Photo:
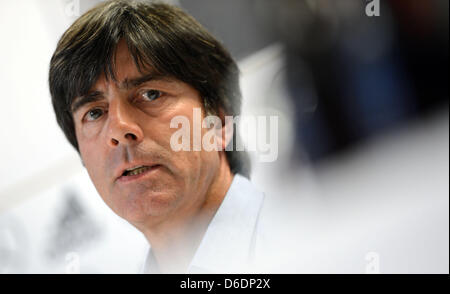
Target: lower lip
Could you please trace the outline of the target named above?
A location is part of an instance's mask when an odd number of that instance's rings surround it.
[[[156,172],[161,166],[159,165],[155,165],[148,169],[144,172],[136,175],[124,176],[119,177],[118,180],[118,181],[122,183],[126,183],[138,180],[143,178],[147,176]]]

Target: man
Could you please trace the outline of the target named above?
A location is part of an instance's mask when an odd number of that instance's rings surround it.
[[[249,170],[244,152],[224,150],[234,144],[232,127],[220,124],[213,150],[205,149],[174,150],[172,140],[176,130],[172,122],[175,117],[186,117],[189,122],[190,148],[212,129],[203,127],[199,133],[194,131],[207,115],[216,115],[224,122],[224,116],[235,116],[239,114],[241,96],[239,87],[237,66],[223,46],[190,16],[174,6],[130,1],[110,1],[102,3],[80,17],[63,35],[51,60],[49,78],[51,96],[58,123],[69,141],[79,153],[92,181],[103,200],[117,214],[128,221],[144,234],[151,246],[144,271],[153,273],[196,272],[246,272],[258,235],[258,217],[264,195],[257,191],[248,180]],[[200,120],[195,118],[195,110],[200,110]]]

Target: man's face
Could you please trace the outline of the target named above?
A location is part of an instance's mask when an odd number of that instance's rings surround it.
[[[113,211],[135,225],[150,221],[158,222],[172,216],[190,215],[206,201],[205,197],[217,172],[220,161],[218,151],[172,151],[170,144],[171,135],[178,129],[170,128],[171,119],[176,116],[184,116],[189,119],[191,140],[193,132],[193,108],[203,108],[201,99],[197,91],[189,85],[178,80],[165,77],[149,76],[138,71],[129,53],[125,42],[120,42],[115,57],[115,73],[117,82],[100,77],[87,96],[75,99],[73,105],[76,109],[73,114],[80,153],[91,179],[102,198]],[[202,128],[201,136],[208,131]],[[140,166],[144,168],[130,170]]]

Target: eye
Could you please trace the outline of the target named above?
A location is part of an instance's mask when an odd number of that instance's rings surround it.
[[[103,115],[104,111],[102,109],[96,108],[88,111],[85,115],[85,120],[90,121],[94,121],[98,119],[99,117]]]
[[[147,90],[143,92],[142,95],[143,96],[145,100],[152,101],[162,96],[162,92],[157,90]]]

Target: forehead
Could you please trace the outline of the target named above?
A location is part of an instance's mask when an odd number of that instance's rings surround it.
[[[123,81],[127,77],[140,75],[139,69],[137,67],[130,53],[127,45],[125,41],[121,40],[118,44],[115,52],[114,61],[114,72],[115,78],[119,81]]]

